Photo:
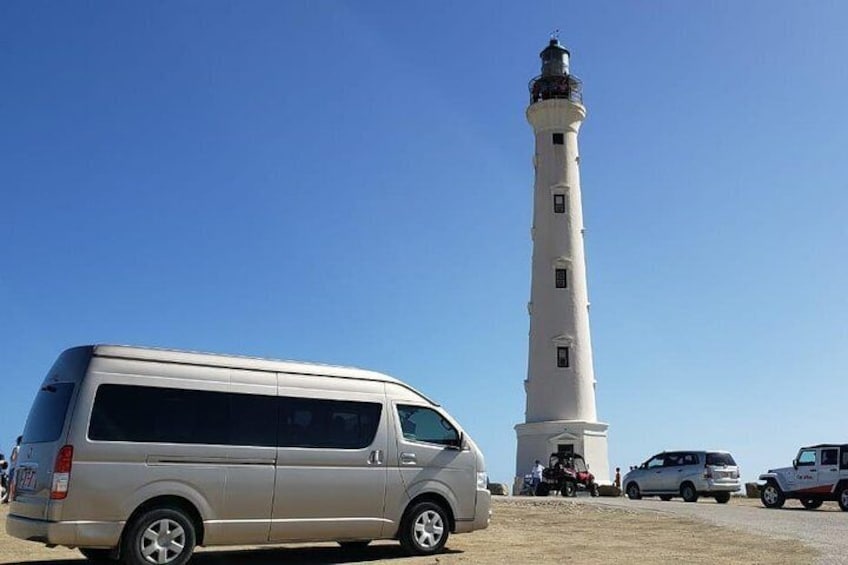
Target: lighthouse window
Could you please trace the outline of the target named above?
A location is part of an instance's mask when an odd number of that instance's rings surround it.
[[[567,288],[567,270],[563,268],[564,269],[559,268],[555,270],[555,284],[556,288]]]
[[[565,194],[554,194],[554,213],[561,214],[565,213]]]
[[[557,368],[569,368],[569,347],[557,347]]]
[[[564,134],[562,133],[554,133],[553,132],[552,137],[553,144],[558,145],[564,145]]]

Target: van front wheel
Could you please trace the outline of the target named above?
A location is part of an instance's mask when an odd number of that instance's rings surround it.
[[[195,528],[191,519],[181,510],[176,508],[167,507],[149,510],[143,513],[132,522],[123,540],[123,555],[128,565],[185,565],[190,558],[196,542]]]
[[[444,510],[437,504],[430,502],[422,502],[417,504],[407,513],[402,522],[400,534],[400,543],[404,550],[413,555],[428,555],[440,552],[444,546],[449,536],[449,524]]]

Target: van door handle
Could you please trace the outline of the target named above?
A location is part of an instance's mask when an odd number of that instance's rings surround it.
[[[372,450],[369,455],[367,463],[373,465],[378,465],[382,463],[382,450]]]
[[[413,465],[417,464],[417,458],[416,454],[412,453],[405,452],[400,454],[400,460],[401,464],[406,465]]]

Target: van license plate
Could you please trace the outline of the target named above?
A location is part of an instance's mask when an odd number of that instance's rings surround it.
[[[36,490],[37,484],[37,467],[20,467],[15,472],[15,488],[19,491],[32,492]]]

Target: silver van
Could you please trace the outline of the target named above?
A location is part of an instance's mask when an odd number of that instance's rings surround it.
[[[98,345],[73,348],[62,353],[42,383],[27,419],[12,491],[6,531],[16,538],[77,548],[92,561],[118,560],[135,565],[187,563],[195,546],[322,541],[335,541],[344,547],[363,547],[374,539],[398,539],[407,552],[424,556],[442,551],[449,534],[469,532],[489,526],[490,502],[483,455],[461,427],[439,406],[404,383],[383,374],[351,368],[123,346]]]

